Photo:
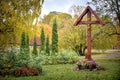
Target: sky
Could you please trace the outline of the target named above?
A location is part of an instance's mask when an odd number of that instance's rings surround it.
[[[42,6],[42,10],[41,14],[42,18],[43,16],[48,14],[53,11],[63,12],[68,13],[69,13],[69,10],[72,5],[78,5],[87,6],[86,2],[87,4],[87,1],[92,1],[90,0],[44,0],[44,2]]]

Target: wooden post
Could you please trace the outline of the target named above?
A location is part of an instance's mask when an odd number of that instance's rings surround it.
[[[87,54],[85,56],[86,59],[90,60],[91,58],[91,24],[88,24],[87,27]],[[88,11],[87,16],[87,21],[90,22],[91,20],[91,15],[90,11]]]

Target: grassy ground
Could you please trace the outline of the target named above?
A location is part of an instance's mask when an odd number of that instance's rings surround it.
[[[73,68],[77,66],[74,64],[65,64],[61,65],[63,64],[55,65],[47,65],[43,66],[44,70],[42,74],[38,76],[24,77],[16,77],[18,78],[13,77],[5,78],[0,80],[120,80],[120,59],[115,59],[111,60],[113,59],[109,60],[110,59],[106,60],[108,59],[104,60],[98,60],[97,63],[102,66],[106,68],[106,70],[104,71],[82,71],[84,70],[78,71],[73,71]]]

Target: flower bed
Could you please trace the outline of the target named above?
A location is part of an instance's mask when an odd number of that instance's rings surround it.
[[[80,60],[76,62],[77,67],[73,70],[91,70],[89,71],[96,70],[104,70],[106,69],[100,66],[93,60]]]

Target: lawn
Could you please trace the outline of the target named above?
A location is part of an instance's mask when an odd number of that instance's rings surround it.
[[[38,76],[22,77],[12,77],[1,79],[4,80],[120,80],[120,59],[118,58],[119,59],[115,59],[111,60],[113,59],[108,60],[110,59],[106,60],[108,59],[102,60],[98,60],[97,63],[102,66],[107,70],[103,71],[82,71],[84,70],[78,71],[73,71],[73,68],[77,66],[74,64],[67,64],[51,65],[44,65],[43,68],[43,73]]]

